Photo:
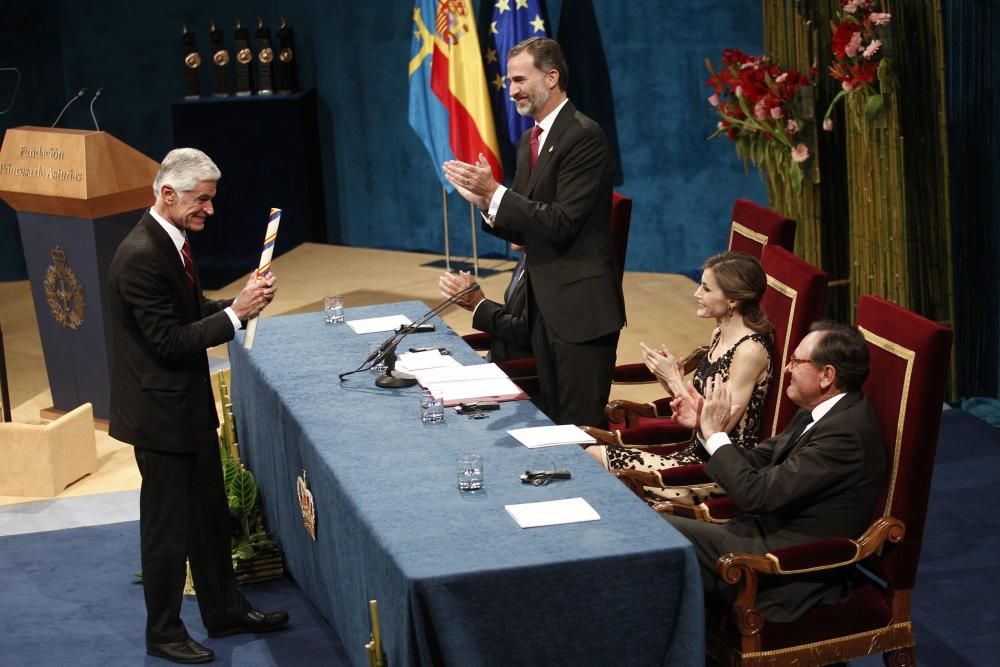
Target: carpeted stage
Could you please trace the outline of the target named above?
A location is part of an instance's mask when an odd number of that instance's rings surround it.
[[[135,583],[138,559],[137,493],[123,493],[12,505],[0,508],[0,615],[4,620],[0,664],[33,666],[168,664],[144,655],[144,612],[141,586]],[[1000,542],[1000,519],[994,510],[1000,503],[1000,432],[965,412],[950,410],[944,413],[920,572],[913,601],[919,664],[928,667],[978,667],[995,663],[998,586],[994,573]],[[247,635],[205,642],[217,652],[216,665],[281,666],[343,665],[364,663],[363,647],[346,647],[291,580],[246,586],[247,597],[263,609],[289,609],[292,620],[290,629],[269,635]],[[183,616],[194,639],[206,639],[193,598],[185,603]],[[851,664],[866,667],[882,665],[881,657],[873,656]]]

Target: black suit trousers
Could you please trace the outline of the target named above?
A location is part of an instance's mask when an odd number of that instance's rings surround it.
[[[237,588],[232,566],[230,539],[232,528],[223,481],[217,435],[210,431],[197,451],[189,453],[169,453],[135,446],[135,456],[142,479],[140,502],[141,557],[147,617],[146,641],[153,643],[183,641],[189,637],[180,615],[188,558],[203,623],[208,630],[221,629],[231,624],[233,619],[249,610],[250,606]]]
[[[539,406],[554,423],[584,425],[606,428],[607,423],[603,410],[608,400],[620,332],[616,331],[596,339],[577,343],[567,341],[546,326],[540,308],[531,308],[531,345],[536,361],[540,391]]]

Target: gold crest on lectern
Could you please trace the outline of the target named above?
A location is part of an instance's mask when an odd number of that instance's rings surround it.
[[[46,299],[52,315],[56,322],[62,327],[73,330],[77,329],[83,324],[86,305],[83,288],[75,273],[66,263],[66,253],[58,246],[52,250],[51,255],[54,263],[47,268],[46,275],[43,283]]]

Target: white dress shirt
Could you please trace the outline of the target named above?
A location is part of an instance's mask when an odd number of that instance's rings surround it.
[[[824,416],[833,408],[835,404],[847,394],[845,393],[839,393],[825,400],[815,407],[811,412],[812,420],[803,431],[802,434],[806,433],[810,429]],[[732,444],[727,432],[720,432],[713,433],[703,445],[710,455],[714,455],[717,450],[724,445]],[[699,439],[702,437],[698,434]]]
[[[151,207],[148,212],[166,232],[175,246],[182,265],[184,265],[184,258],[182,250],[182,246],[186,240],[186,233],[162,217]],[[234,327],[234,331],[242,328],[242,324],[231,307],[228,307],[224,309]]]

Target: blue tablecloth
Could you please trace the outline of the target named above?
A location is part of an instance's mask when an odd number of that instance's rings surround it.
[[[366,664],[363,646],[369,639],[368,599],[378,599],[388,665],[704,665],[702,590],[694,552],[685,539],[575,445],[529,450],[506,434],[507,429],[551,423],[527,401],[505,403],[487,419],[473,420],[448,410],[445,424],[423,425],[419,420],[418,388],[380,390],[366,371],[338,381],[338,374],[356,367],[386,334],[355,335],[346,325],[325,325],[320,312],[261,320],[253,350],[244,350],[242,331],[230,346],[233,403],[243,459],[258,479],[268,525],[283,544],[288,570],[339,633],[357,665]],[[584,497],[602,517],[599,521],[530,529],[518,528],[503,505],[576,497]],[[470,497],[456,490],[455,456],[469,451],[483,454],[486,493]],[[463,364],[480,362],[474,352],[438,318],[436,332],[411,335],[402,346],[447,346]],[[313,542],[302,525],[295,479],[305,469],[317,508],[317,539]],[[347,320],[403,313],[415,321],[426,309],[422,302],[414,301],[346,310]],[[573,479],[538,488],[520,483],[519,473],[553,465],[571,470]]]

